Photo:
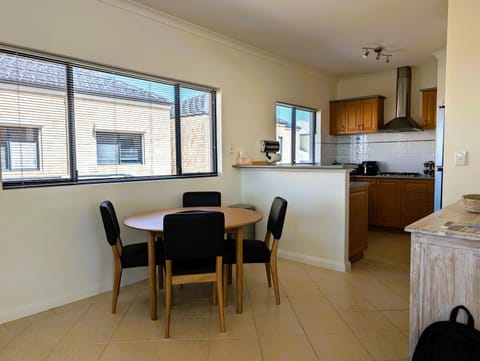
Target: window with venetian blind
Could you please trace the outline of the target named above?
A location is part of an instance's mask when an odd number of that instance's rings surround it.
[[[215,106],[215,90],[179,83],[169,80],[145,76],[41,55],[0,49],[0,146],[2,183],[4,188],[94,182],[103,182],[205,176],[217,175]]]

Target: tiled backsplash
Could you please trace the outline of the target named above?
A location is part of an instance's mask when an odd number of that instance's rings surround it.
[[[408,172],[418,172],[423,173],[423,163],[435,159],[435,130],[428,130],[426,131],[390,133],[376,133],[352,135],[332,136],[322,137],[322,141],[320,145],[321,153],[321,164],[328,165],[336,161],[340,163],[360,163],[367,160],[373,161],[377,161],[381,172],[389,171]]]

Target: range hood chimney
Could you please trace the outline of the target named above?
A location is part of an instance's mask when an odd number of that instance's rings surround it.
[[[416,121],[412,119],[410,115],[411,89],[411,68],[407,66],[403,67],[397,68],[397,78],[396,101],[396,117],[384,125],[380,130],[382,132],[395,132],[416,131],[423,130]]]

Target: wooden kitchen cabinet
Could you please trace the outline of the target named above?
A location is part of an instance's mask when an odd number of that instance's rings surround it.
[[[330,134],[334,135],[345,134],[352,134],[376,132],[383,125],[384,115],[384,101],[385,97],[379,95],[368,97],[351,99],[335,100],[330,102]]]
[[[380,179],[376,184],[376,210],[377,216],[375,225],[387,227],[400,228],[402,216],[401,213],[401,200],[402,180],[398,179]]]
[[[423,129],[432,129],[436,128],[437,99],[437,91],[435,87],[431,89],[424,89],[420,90],[422,93],[422,112],[421,116],[422,126]]]
[[[405,180],[402,185],[403,189],[402,190],[403,194],[402,199],[402,228],[428,215],[433,212],[433,202],[434,186],[433,181],[427,180]]]
[[[367,248],[368,244],[368,185],[350,187],[349,210],[349,258],[350,262],[354,262],[363,258],[363,251]]]
[[[368,210],[368,222],[370,226],[376,226],[402,229],[407,225],[433,212],[433,179],[388,178],[382,177],[352,177],[351,181],[361,181],[369,183],[368,201],[369,205]]]
[[[330,103],[330,134],[335,135],[342,134],[346,134],[346,104],[341,102],[335,103]]]

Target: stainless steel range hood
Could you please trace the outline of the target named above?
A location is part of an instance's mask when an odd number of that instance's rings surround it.
[[[396,101],[396,117],[382,127],[379,131],[382,132],[395,132],[418,131],[422,129],[415,120],[412,119],[410,115],[411,89],[411,70],[409,66],[397,68],[397,78]]]

